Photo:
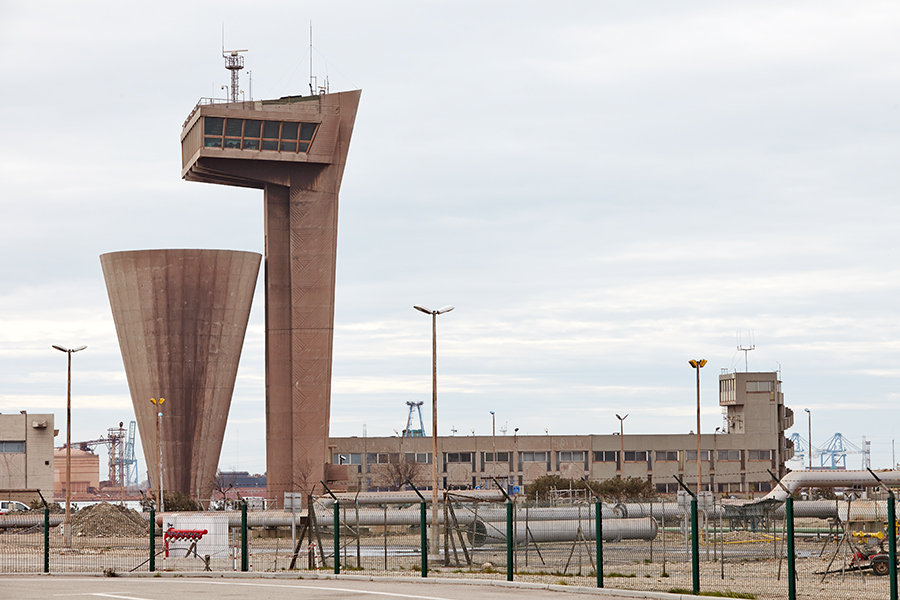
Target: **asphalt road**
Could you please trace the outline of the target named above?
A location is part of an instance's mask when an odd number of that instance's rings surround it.
[[[586,595],[610,600],[626,598],[611,591],[581,588],[563,589],[531,588],[518,585],[511,587],[483,582],[466,584],[443,581],[433,583],[389,581],[201,578],[180,577],[150,578],[117,578],[49,576],[0,577],[0,600],[63,600],[67,599],[174,600],[184,599],[217,600],[245,599],[262,600],[329,600],[333,599],[366,600],[389,600],[393,598],[408,600],[564,600],[568,598],[582,598]],[[648,594],[648,596],[679,598],[673,595]],[[628,593],[627,598],[633,600],[637,594]]]

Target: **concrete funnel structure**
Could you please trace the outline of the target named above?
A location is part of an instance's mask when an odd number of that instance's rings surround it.
[[[145,457],[154,489],[158,487],[157,454],[157,406],[151,403],[151,398],[163,398],[160,441],[162,447],[163,489],[210,497],[216,473],[238,366],[261,259],[258,253],[221,250],[171,249],[115,252],[100,257]]]
[[[280,506],[285,492],[309,491],[328,476],[328,448],[337,240],[338,196],[361,92],[356,91],[245,102],[197,104],[184,124],[182,134],[182,177],[189,181],[263,189],[265,231],[267,492]]]

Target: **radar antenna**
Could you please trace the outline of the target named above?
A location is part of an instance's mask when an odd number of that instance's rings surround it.
[[[230,90],[231,94],[230,101],[235,103],[240,101],[239,76],[239,72],[244,66],[244,57],[238,53],[249,51],[245,49],[241,50],[235,50],[225,51],[223,48],[223,56],[226,62],[226,69],[231,72],[231,83]]]

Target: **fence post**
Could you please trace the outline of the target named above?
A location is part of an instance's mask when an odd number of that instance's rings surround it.
[[[422,577],[427,579],[428,571],[428,550],[427,527],[427,512],[426,501],[415,485],[407,478],[406,483],[413,489],[420,499],[420,543],[421,569]],[[446,526],[446,517],[445,524]]]
[[[897,540],[896,531],[897,525],[894,493],[888,489],[889,495],[888,513],[889,529],[888,537],[889,541],[889,565],[890,587],[891,600],[898,600],[897,573],[897,561],[896,544]]]
[[[149,571],[152,572],[156,571],[155,564],[155,555],[156,557],[155,548],[155,507],[151,505],[150,514],[150,525],[149,530],[150,540],[149,549],[150,547],[149,567]]]
[[[514,573],[514,555],[513,550],[515,542],[513,528],[513,501],[499,481],[494,477],[490,477],[494,482],[505,498],[507,502],[506,507],[506,536],[507,566],[506,571],[507,577],[507,581],[513,581]]]
[[[596,570],[597,576],[597,588],[604,588],[603,574],[603,555],[602,532],[602,503],[598,500],[595,504],[595,537],[597,560]]]
[[[422,501],[420,504],[420,538],[421,570],[423,579],[428,577],[428,541],[427,534],[428,530],[427,525],[427,509],[426,502]]]
[[[334,567],[333,569],[335,575],[340,574],[340,522],[340,503],[336,499],[333,505],[333,526]]]
[[[247,511],[247,504],[245,499],[241,506],[241,545],[241,571],[246,573],[249,569],[248,542]]]
[[[895,497],[893,491],[884,484],[881,480],[868,466],[867,469],[881,486],[885,488],[889,495],[888,506],[888,518],[889,562],[890,592],[891,600],[898,600],[897,577],[897,571],[896,566],[897,562],[896,549],[896,528]]]
[[[692,594],[699,595],[700,584],[699,559],[699,538],[698,515],[698,507],[697,496],[693,494],[691,502],[691,527],[692,549]]]
[[[514,565],[513,550],[515,542],[513,527],[513,504],[511,500],[509,500],[506,505],[506,535],[507,541],[506,545],[507,563],[507,581],[513,581],[514,573]]]
[[[43,530],[44,536],[44,573],[49,573],[49,537],[50,517],[49,507],[44,501],[44,525]]]
[[[786,500],[787,540],[788,564],[788,582],[789,600],[796,600],[796,573],[794,541],[794,523],[793,500],[793,496],[788,496]]]
[[[682,488],[692,497],[691,504],[691,522],[692,576],[692,591],[693,595],[699,595],[700,580],[699,563],[699,541],[698,510],[697,495],[691,491],[677,475],[672,475]],[[698,493],[700,490],[700,482],[698,482]]]

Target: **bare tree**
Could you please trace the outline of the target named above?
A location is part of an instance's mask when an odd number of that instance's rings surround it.
[[[400,460],[381,464],[373,465],[372,474],[372,484],[377,487],[393,490],[402,490],[408,480],[418,487],[428,486],[426,465],[422,463]]]

